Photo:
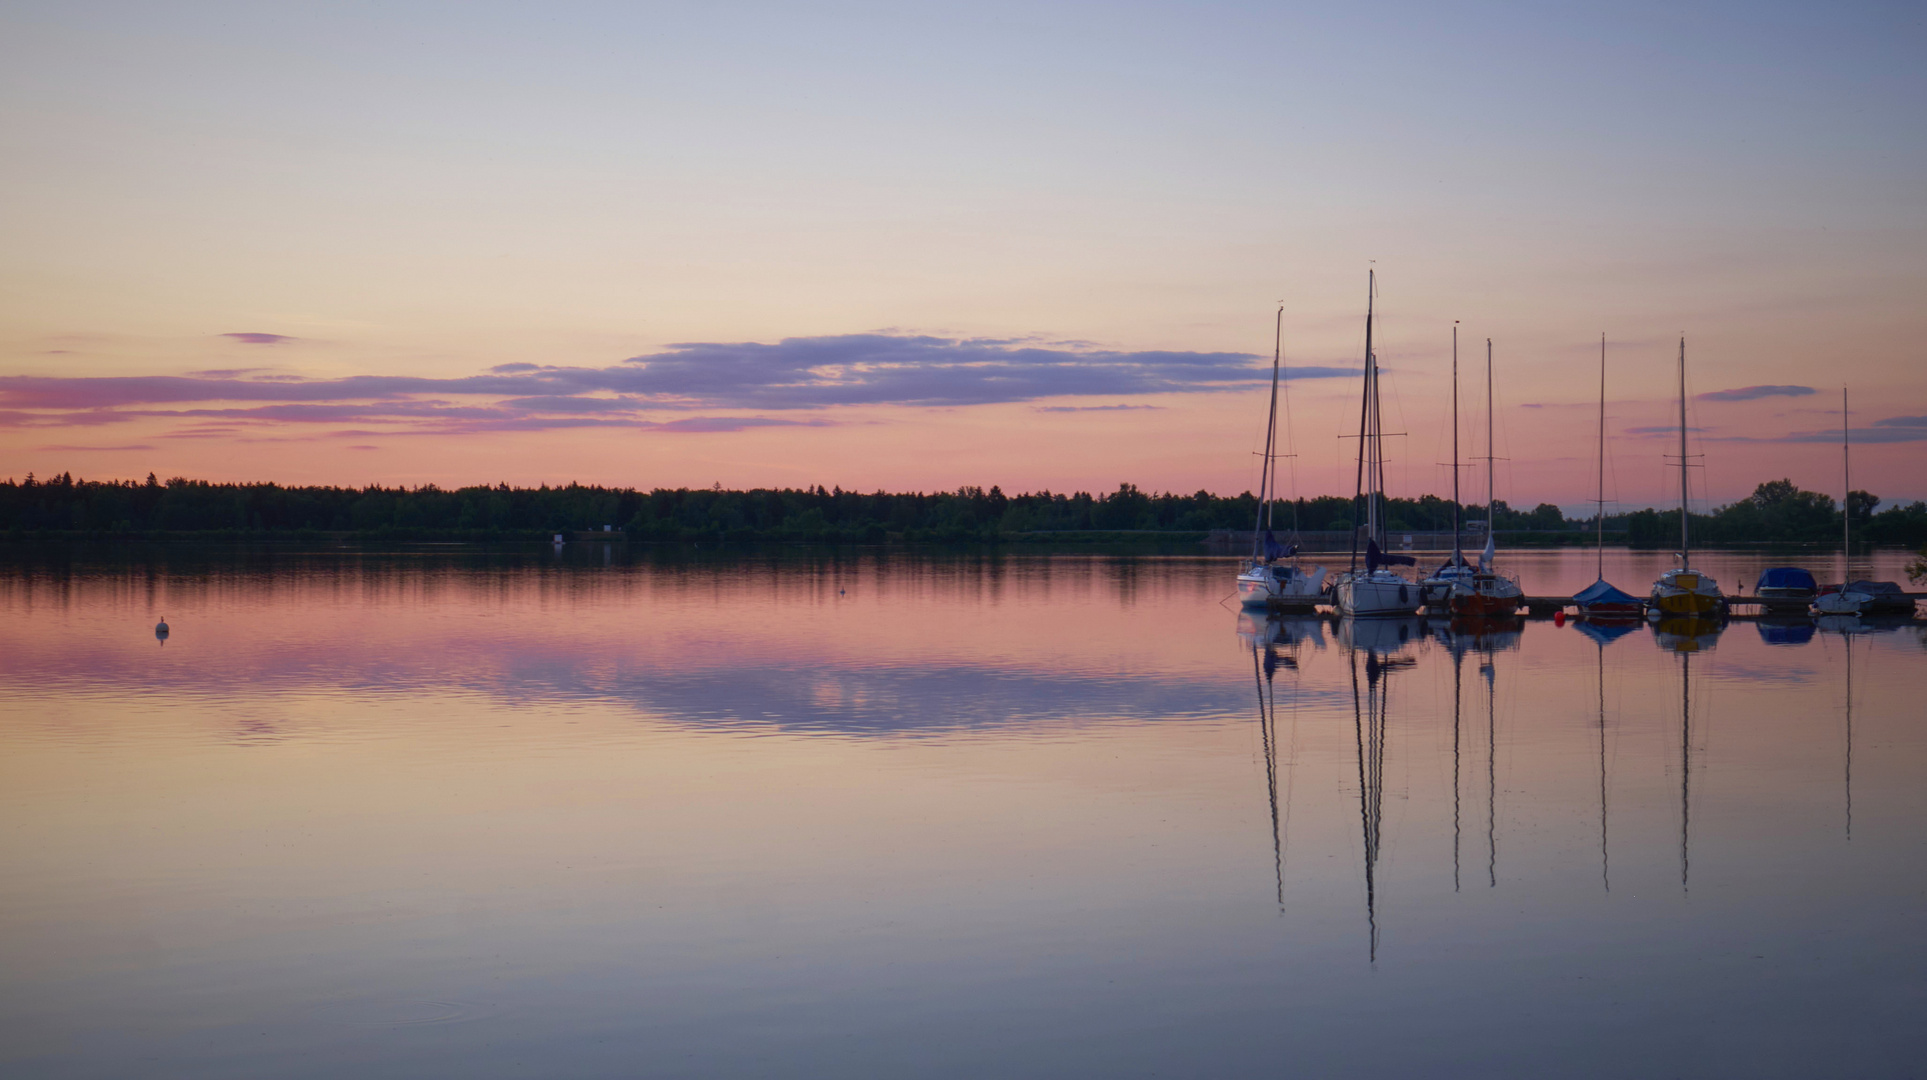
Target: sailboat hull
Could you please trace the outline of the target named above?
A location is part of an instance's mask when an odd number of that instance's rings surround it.
[[[1454,585],[1446,605],[1453,615],[1475,617],[1505,616],[1516,613],[1523,601],[1523,592],[1516,582],[1498,575],[1481,573],[1470,580],[1460,581]]]
[[[1716,615],[1724,609],[1724,597],[1718,591],[1708,592],[1685,588],[1671,588],[1662,585],[1656,586],[1648,604],[1649,609],[1666,616],[1699,616]]]
[[[1718,598],[1691,592],[1680,592],[1656,593],[1653,598],[1650,607],[1665,615],[1690,616],[1715,614],[1720,610],[1721,602]]]
[[[1580,614],[1586,617],[1596,619],[1635,619],[1644,613],[1644,604],[1636,602],[1605,602],[1578,606]]]
[[[1409,616],[1417,613],[1421,604],[1420,587],[1386,571],[1340,576],[1333,589],[1334,604],[1340,614],[1366,617]]]
[[[1282,608],[1312,611],[1323,597],[1323,582],[1326,572],[1322,567],[1309,574],[1295,566],[1251,566],[1237,577],[1237,587],[1241,605],[1250,608]]]

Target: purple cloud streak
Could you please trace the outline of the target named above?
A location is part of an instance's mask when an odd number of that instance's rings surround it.
[[[1798,397],[1812,395],[1817,392],[1814,388],[1795,385],[1758,385],[1703,393],[1697,396],[1699,400],[1722,402],[1748,401],[1777,396]]]
[[[685,343],[601,369],[513,363],[465,377],[363,376],[319,380],[222,368],[176,376],[0,376],[0,424],[27,426],[93,424],[160,416],[247,423],[394,423],[408,426],[390,434],[533,430],[607,426],[669,431],[731,431],[764,426],[819,426],[823,423],[731,417],[699,417],[667,422],[648,420],[644,411],[713,409],[803,412],[852,405],[966,406],[1033,401],[1050,397],[1215,392],[1249,388],[1269,374],[1252,354],[1044,347],[1032,342],[872,334],[786,339],[777,343]],[[1295,380],[1355,375],[1350,368],[1301,366],[1290,371]],[[177,432],[175,437],[200,437],[205,429]],[[1055,409],[1145,408],[1117,405]],[[458,398],[491,398],[489,402],[457,403]],[[155,406],[200,405],[187,410]]]

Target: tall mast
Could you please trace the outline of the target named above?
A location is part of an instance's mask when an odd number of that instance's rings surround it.
[[[1375,352],[1371,344],[1372,322],[1372,298],[1368,298],[1367,349],[1367,400],[1368,423],[1366,442],[1369,448],[1368,464],[1367,517],[1369,539],[1375,541],[1379,534],[1379,499],[1383,489],[1383,471],[1381,435],[1382,423]],[[1375,274],[1372,280],[1375,295]]]
[[[1682,568],[1689,566],[1688,505],[1688,469],[1685,364],[1685,341],[1682,335],[1678,363],[1679,400],[1681,544],[1680,555]]]
[[[1372,298],[1375,293],[1375,271],[1368,270],[1368,308],[1365,347],[1364,392],[1362,397],[1359,436],[1359,452],[1356,476],[1356,489],[1353,513],[1354,526],[1352,533],[1351,570],[1356,572],[1358,549],[1358,513],[1360,504],[1364,501],[1367,421],[1371,396],[1372,316]]]
[[[1254,526],[1252,559],[1257,562],[1263,549],[1262,532],[1272,526],[1271,504],[1275,497],[1274,469],[1278,390],[1281,351],[1282,306],[1278,309],[1274,349],[1274,366],[1259,496],[1258,519]]]
[[[1453,326],[1452,349],[1453,451],[1453,516],[1454,534],[1453,565],[1463,563],[1461,535],[1460,451],[1459,447],[1458,390],[1458,323],[1456,319]]]
[[[1850,516],[1851,494],[1850,469],[1850,431],[1847,389],[1843,384],[1842,398],[1843,434],[1843,483],[1846,490],[1842,506],[1843,518],[1843,587],[1850,574],[1846,568],[1850,560]]]
[[[1265,505],[1266,509],[1265,522],[1267,529],[1273,528],[1276,496],[1276,479],[1275,470],[1276,452],[1277,404],[1281,371],[1282,306],[1275,312],[1274,363],[1267,436],[1264,485],[1266,494]]]
[[[1487,528],[1488,543],[1496,544],[1494,509],[1496,503],[1494,476],[1495,451],[1493,437],[1493,415],[1492,342],[1488,338],[1487,349],[1488,403],[1487,407],[1488,425],[1488,505]]]
[[[1598,453],[1598,498],[1596,502],[1596,523],[1597,579],[1603,581],[1603,489],[1605,434],[1605,371],[1606,355],[1605,336],[1602,331],[1601,340],[1600,388],[1598,423],[1599,448]]]

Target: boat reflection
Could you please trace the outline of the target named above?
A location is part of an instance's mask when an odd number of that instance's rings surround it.
[[[1816,630],[1814,619],[1802,615],[1796,616],[1769,614],[1756,620],[1756,627],[1763,642],[1770,645],[1802,645],[1811,640]]]
[[[1294,653],[1307,646],[1320,651],[1326,648],[1324,619],[1313,616],[1272,615],[1267,616],[1241,611],[1237,624],[1237,634],[1250,648],[1269,647],[1283,648]]]
[[[1437,642],[1457,654],[1469,649],[1488,654],[1496,652],[1518,650],[1526,621],[1519,616],[1499,616],[1495,617],[1463,617],[1428,624]]]
[[[1573,625],[1578,632],[1590,638],[1603,647],[1639,630],[1642,624],[1639,619],[1625,618],[1582,618],[1574,621]]]
[[[1400,652],[1412,643],[1425,638],[1428,621],[1420,617],[1388,617],[1362,618],[1344,617],[1335,623],[1335,635],[1340,645],[1349,651],[1362,651],[1385,656]]]
[[[1287,776],[1283,801],[1284,815],[1281,822],[1280,805],[1279,762],[1280,750],[1276,702],[1276,676],[1281,667],[1296,676],[1299,671],[1296,656],[1279,654],[1277,641],[1268,635],[1253,634],[1246,638],[1252,649],[1254,682],[1257,695],[1259,724],[1265,765],[1269,810],[1274,856],[1275,898],[1280,911],[1284,910],[1283,884],[1291,799],[1290,771],[1295,757],[1295,722],[1292,726],[1293,747],[1285,753]]]
[[[1390,709],[1390,676],[1393,671],[1417,665],[1411,657],[1383,656],[1372,650],[1353,650],[1349,657],[1353,707],[1368,936],[1368,959],[1375,963],[1380,933],[1376,919],[1377,893],[1376,871],[1381,850],[1385,755]],[[1362,694],[1359,679],[1361,665],[1365,678]]]
[[[1725,628],[1725,620],[1690,616],[1660,618],[1652,624],[1658,645],[1664,650],[1684,654],[1711,650]]]

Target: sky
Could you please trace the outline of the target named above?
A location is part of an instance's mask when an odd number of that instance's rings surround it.
[[[1842,386],[1852,394],[1853,483],[1892,502],[1927,498],[1927,21],[1918,5],[1096,4],[104,4],[0,3],[0,477],[55,474],[352,484],[591,483],[643,486],[839,486],[850,489],[1248,490],[1256,486],[1275,330],[1288,372],[1285,494],[1351,494],[1368,272],[1375,273],[1392,494],[1451,493],[1451,335],[1459,328],[1461,457],[1493,457],[1498,498],[1583,510],[1595,496],[1601,334],[1606,337],[1607,501],[1622,509],[1676,500],[1677,358],[1685,338],[1696,508],[1732,501],[1774,477],[1839,494]],[[1486,450],[1486,339],[1492,340],[1493,448]],[[1483,468],[1465,472],[1466,499],[1485,498]]]

